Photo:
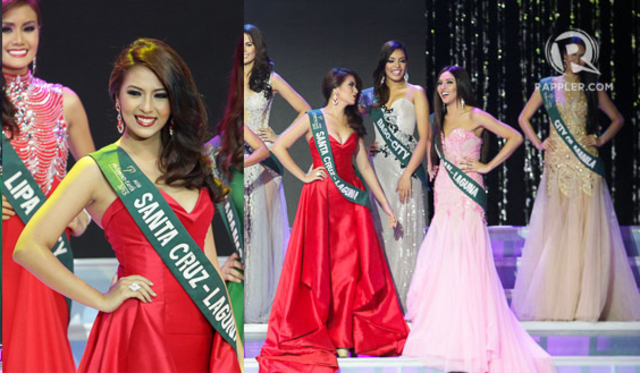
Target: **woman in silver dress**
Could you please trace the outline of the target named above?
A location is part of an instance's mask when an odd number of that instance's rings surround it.
[[[282,176],[273,157],[260,163],[244,169],[245,203],[244,229],[245,245],[245,323],[266,323],[278,283],[289,235],[289,228],[286,203],[282,183]],[[270,149],[276,137],[269,127],[269,115],[274,96],[279,93],[301,117],[310,107],[306,101],[289,86],[286,81],[273,71],[272,64],[268,56],[265,41],[262,33],[257,27],[248,24],[244,26],[244,120],[246,125],[263,139]],[[252,152],[245,146],[245,153]]]
[[[388,41],[381,49],[377,66],[373,74],[374,86],[363,91],[362,110],[368,112],[372,119],[375,130],[375,139],[370,149],[372,163],[384,191],[398,217],[398,225],[393,228],[386,227],[384,213],[380,214],[380,206],[372,200],[372,212],[389,265],[398,295],[405,310],[406,296],[414,268],[417,254],[425,234],[425,213],[423,193],[423,185],[425,173],[421,163],[430,143],[430,131],[428,123],[429,107],[424,89],[420,86],[408,83],[407,63],[408,57],[404,45],[396,41]],[[414,135],[417,126],[418,140]]]

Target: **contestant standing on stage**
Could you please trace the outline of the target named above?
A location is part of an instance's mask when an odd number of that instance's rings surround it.
[[[4,180],[10,182],[3,187],[3,193],[11,193],[10,185],[16,193],[21,182],[27,178],[48,198],[66,174],[67,158],[70,150],[75,160],[95,150],[89,129],[87,117],[80,99],[73,91],[59,84],[48,83],[34,76],[42,20],[38,1],[33,0],[3,0],[2,9],[3,114],[2,119],[4,158]],[[24,222],[9,201],[3,194],[3,238],[2,242],[3,254],[2,268],[3,284],[3,369],[8,372],[75,372],[75,365],[67,336],[67,330],[70,311],[64,297],[43,284],[36,278],[13,261],[12,256],[16,242],[24,228]],[[75,218],[70,218],[68,226],[60,227],[75,236],[81,235],[91,220],[85,212],[80,211]],[[8,151],[16,155],[16,167],[9,166]],[[16,175],[21,167],[27,167],[22,176],[11,183],[11,177]],[[72,263],[72,254],[68,247],[65,261]]]
[[[420,358],[428,366],[451,372],[483,373],[493,372],[543,373],[555,371],[549,355],[527,334],[510,310],[496,269],[485,219],[486,194],[484,190],[482,175],[489,172],[505,161],[522,142],[522,137],[517,131],[476,107],[475,100],[467,72],[459,66],[448,66],[439,73],[434,100],[434,136],[431,159],[440,161],[434,187],[435,213],[419,254],[407,301],[408,307],[407,319],[413,322],[403,355]],[[482,135],[486,130],[508,140],[496,156],[486,164],[480,161],[483,142]]]
[[[239,338],[235,338],[238,357],[229,341],[234,339],[234,321],[218,265],[211,225],[214,202],[219,202],[224,195],[204,155],[207,132],[206,112],[189,70],[178,54],[163,42],[153,39],[139,39],[120,53],[110,78],[109,91],[118,112],[118,130],[123,133],[120,140],[78,161],[53,195],[26,227],[17,244],[13,258],[49,286],[77,301],[100,310],[92,330],[79,368],[79,372],[179,372],[239,372],[242,349]],[[106,294],[102,294],[65,269],[48,249],[67,225],[85,207],[104,231],[119,261],[118,280]],[[211,321],[195,304],[218,303],[217,314],[223,324],[215,330]],[[210,296],[190,293],[193,285]],[[162,250],[165,245],[172,250]]]
[[[370,150],[373,167],[387,198],[398,217],[398,225],[393,228],[385,228],[386,218],[379,204],[372,202],[372,214],[387,257],[396,290],[406,311],[406,296],[413,272],[418,251],[423,240],[426,224],[422,182],[426,182],[426,174],[421,164],[430,140],[430,131],[428,123],[429,109],[427,98],[422,87],[408,83],[407,61],[408,57],[404,45],[396,41],[389,41],[383,45],[376,69],[373,74],[374,86],[364,90],[362,95],[364,107],[372,117],[376,137]],[[419,137],[417,141],[414,135],[417,126]]]
[[[521,320],[583,321],[616,320],[623,321],[640,320],[640,295],[630,267],[612,202],[604,177],[604,166],[596,150],[613,138],[623,125],[623,118],[605,91],[597,90],[595,74],[578,69],[585,64],[582,59],[585,52],[584,42],[576,37],[559,44],[564,58],[565,70],[564,75],[543,79],[520,114],[519,123],[523,131],[536,148],[545,152],[544,168],[531,217],[526,241],[513,295],[512,308]],[[543,141],[538,138],[529,120],[544,103],[551,122],[559,121],[595,166],[591,168],[580,160],[554,126],[550,125],[550,135]],[[597,138],[599,110],[603,110],[611,122],[603,134]]]
[[[281,278],[269,321],[267,340],[258,359],[265,372],[302,371],[333,371],[338,368],[335,356],[347,357],[350,349],[359,355],[392,356],[401,354],[408,330],[402,315],[383,252],[378,241],[368,204],[369,198],[355,170],[353,160],[387,216],[387,225],[396,226],[397,218],[384,193],[369,162],[363,139],[365,129],[357,105],[359,101],[362,82],[356,73],[348,69],[334,68],[325,75],[322,88],[326,103],[322,109],[311,111],[291,125],[278,139],[272,150],[287,170],[304,183]],[[307,175],[293,160],[288,150],[302,136],[308,141],[313,160],[313,168]]]
[[[245,277],[245,323],[267,323],[281,270],[289,234],[289,226],[286,204],[280,171],[273,161],[245,168],[245,225],[246,270]],[[273,70],[273,65],[268,56],[265,38],[262,33],[256,26],[247,24],[244,28],[244,121],[247,126],[264,140],[271,147],[275,137],[269,127],[269,116],[274,96],[278,93],[302,116],[310,107],[305,100],[278,75]]]

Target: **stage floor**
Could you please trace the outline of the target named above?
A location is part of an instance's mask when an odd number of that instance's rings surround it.
[[[603,322],[597,323],[575,322],[522,322],[525,328],[543,348],[551,354],[560,373],[640,373],[640,322]],[[489,228],[496,266],[509,300],[526,234],[526,227],[499,226]],[[400,372],[407,373],[440,372],[436,370],[423,367],[418,359],[400,358],[381,358],[360,357],[348,359],[339,359],[341,373],[359,372],[384,373]],[[117,267],[117,260],[110,259],[75,259],[76,273],[84,280],[101,291],[107,291]],[[96,310],[74,302],[69,335],[75,359],[79,363],[94,319],[97,314]],[[258,355],[266,336],[266,325],[249,324],[245,326],[245,373],[258,372],[258,366],[254,356]],[[630,263],[637,281],[640,285],[640,277],[637,272],[640,267],[640,226],[621,228]],[[220,258],[222,265],[227,258]]]

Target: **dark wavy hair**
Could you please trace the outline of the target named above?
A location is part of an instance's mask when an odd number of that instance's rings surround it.
[[[273,90],[269,82],[270,76],[273,69],[273,64],[268,55],[266,41],[262,32],[259,28],[251,24],[244,24],[244,34],[247,34],[253,42],[255,49],[255,58],[249,80],[249,88],[256,93],[264,92],[265,98],[271,98],[273,94]]]
[[[230,182],[232,179],[232,168],[240,172],[244,170],[243,163],[244,159],[243,118],[244,102],[242,98],[244,81],[243,74],[243,42],[241,41],[238,45],[235,52],[233,66],[230,76],[230,82],[227,103],[225,113],[223,118],[219,124],[219,134],[221,138],[220,150],[217,156],[217,164]]]
[[[325,102],[323,106],[327,106],[333,90],[341,85],[345,81],[348,76],[353,76],[356,82],[356,87],[358,91],[356,99],[356,104],[345,107],[345,112],[349,126],[357,133],[358,137],[364,137],[366,134],[366,130],[364,126],[362,117],[357,107],[357,103],[360,102],[360,98],[363,84],[361,78],[355,71],[345,68],[333,68],[325,74],[322,85],[322,92],[325,99]]]
[[[109,81],[109,91],[111,98],[115,102],[127,73],[133,66],[143,66],[150,69],[158,78],[168,93],[171,111],[171,121],[173,125],[173,135],[169,134],[169,125],[165,125],[161,131],[162,150],[160,155],[159,166],[163,173],[157,181],[169,185],[194,189],[207,188],[214,203],[221,202],[226,192],[214,178],[205,151],[205,141],[210,137],[207,128],[207,117],[203,102],[194,82],[190,71],[182,59],[171,47],[159,40],[147,38],[140,38],[122,51],[117,59]]]
[[[36,12],[38,29],[40,29],[42,25],[42,15],[40,7],[38,0],[3,0],[2,5],[2,13],[3,15],[10,10],[14,8],[19,6],[26,5],[30,6],[34,10],[35,14]],[[29,63],[29,69],[32,70],[33,68],[33,63]]]
[[[15,121],[15,117],[16,111],[15,107],[9,98],[6,92],[6,82],[3,74],[2,81],[2,126],[3,130],[7,130],[11,134],[10,138],[12,138],[19,133],[19,128]]]
[[[443,73],[448,72],[452,74],[456,80],[457,94],[457,101],[463,99],[466,105],[477,107],[477,102],[476,97],[472,87],[471,81],[468,74],[464,68],[456,65],[444,67],[437,75],[438,81]],[[438,146],[442,149],[442,141],[444,121],[444,117],[447,111],[445,106],[438,92],[438,84],[436,84],[433,95],[434,118],[433,139],[431,149],[430,148],[432,163],[435,164],[440,161],[435,147]],[[483,137],[482,154],[481,159],[485,159],[488,152],[489,139],[487,131],[483,131]]]
[[[404,52],[407,63],[409,59],[405,46],[400,42],[392,40],[385,43],[380,50],[378,62],[376,68],[373,73],[373,82],[374,94],[380,104],[385,104],[389,99],[389,88],[382,81],[382,79],[385,75],[385,69],[387,61],[393,52],[398,49],[402,50]]]
[[[587,101],[586,134],[594,134],[598,130],[599,124],[599,106],[598,93],[596,89],[588,89],[589,86],[595,87],[596,83],[598,82],[597,75],[587,71],[583,70],[578,73],[580,82],[584,83],[584,93]],[[578,44],[585,48],[587,47],[582,39],[576,36],[558,41],[558,46],[563,57],[567,55],[567,51],[566,46],[570,44]],[[565,64],[565,71],[567,67]]]
[[[15,122],[16,109],[6,93],[6,82],[3,75],[2,84],[2,126],[3,130],[6,129],[11,133],[11,138],[19,133],[19,128]],[[12,9],[24,5],[30,6],[36,14],[38,27],[41,27],[42,23],[42,16],[38,0],[3,0],[2,5],[2,13],[5,14]],[[28,68],[32,69],[32,64],[30,64]]]

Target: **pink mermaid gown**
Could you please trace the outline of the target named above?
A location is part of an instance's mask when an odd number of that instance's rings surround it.
[[[406,318],[412,322],[412,327],[403,352],[404,356],[421,358],[425,365],[449,372],[486,373],[538,373],[555,372],[550,356],[528,335],[511,311],[495,267],[483,210],[454,184],[442,166],[435,180],[435,214],[419,253],[407,300],[408,310]],[[448,160],[457,166],[464,157],[479,160],[482,140],[470,131],[459,128],[443,139],[444,153]],[[483,186],[482,175],[472,172],[468,175]]]

